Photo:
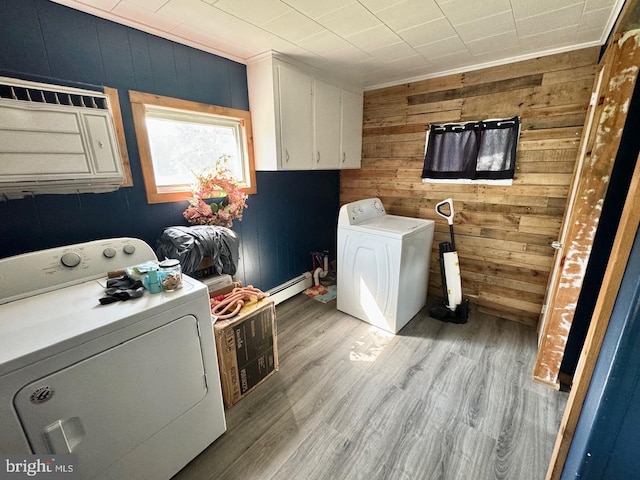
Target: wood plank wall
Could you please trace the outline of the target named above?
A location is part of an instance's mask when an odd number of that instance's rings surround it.
[[[454,199],[456,242],[459,254],[464,296],[470,299],[472,307],[484,312],[530,325],[537,325],[555,252],[549,245],[558,237],[598,61],[599,49],[595,47],[481,70],[432,79],[365,92],[364,105],[362,169],[341,171],[340,204],[368,197],[379,197],[390,214],[436,220],[429,286],[429,295],[441,297],[441,286],[437,256],[437,244],[449,238],[446,222],[434,212],[435,204],[450,196]],[[520,115],[521,127],[515,178],[512,186],[422,184],[421,179],[426,133],[430,123],[438,123],[508,117]]]

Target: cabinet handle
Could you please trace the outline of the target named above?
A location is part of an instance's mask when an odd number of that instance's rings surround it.
[[[344,151],[342,154],[342,163],[345,163],[346,161],[346,154]]]
[[[287,149],[285,149],[285,158],[286,162],[289,162],[289,154]]]
[[[317,158],[316,163],[319,163],[320,161],[320,153],[321,152],[317,151]]]

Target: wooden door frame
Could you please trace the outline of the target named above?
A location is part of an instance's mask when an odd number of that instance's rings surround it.
[[[553,266],[548,280],[545,298],[538,327],[538,346],[542,345],[542,337],[547,327],[550,312],[549,305],[553,304],[557,291],[557,287],[562,270],[564,246],[568,233],[569,222],[574,208],[581,174],[588,147],[589,138],[596,115],[599,111],[595,101],[600,97],[605,69],[604,63],[600,61],[595,77],[591,97],[587,111],[586,118],[577,159],[572,178],[571,186],[567,200],[560,231],[557,242],[561,248],[551,246],[556,249],[554,256]]]
[[[582,132],[587,146],[578,162],[584,162],[584,167],[576,171],[577,177],[574,209],[564,220],[568,227],[566,241],[568,245],[561,261],[562,266],[557,286],[549,295],[551,301],[547,306],[549,317],[541,331],[539,347],[533,374],[533,380],[559,390],[559,373],[568,337],[596,232],[613,165],[615,161],[627,116],[628,105],[633,94],[638,74],[637,66],[640,62],[640,49],[634,32],[638,30],[623,31],[612,38],[600,63],[600,68],[604,69],[602,95],[596,99],[594,128]],[[636,0],[629,5],[638,5]]]

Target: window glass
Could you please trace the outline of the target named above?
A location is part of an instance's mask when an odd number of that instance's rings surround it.
[[[432,125],[427,133],[425,160],[422,174],[423,182],[449,182],[464,183],[473,182],[511,184],[514,176],[517,145],[519,133],[519,117],[506,119],[454,124]]]
[[[255,176],[251,144],[251,125],[249,112],[134,92],[130,92],[142,167],[149,202],[154,203],[187,199],[191,194],[191,186],[195,180],[195,175],[212,168],[221,157],[227,157],[226,164],[245,193],[255,193]]]

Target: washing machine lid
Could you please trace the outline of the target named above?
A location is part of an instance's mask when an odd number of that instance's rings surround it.
[[[391,215],[385,215],[374,218],[358,224],[345,227],[350,229],[360,231],[371,234],[381,235],[389,237],[401,239],[418,233],[426,229],[434,229],[434,222],[430,220]]]

